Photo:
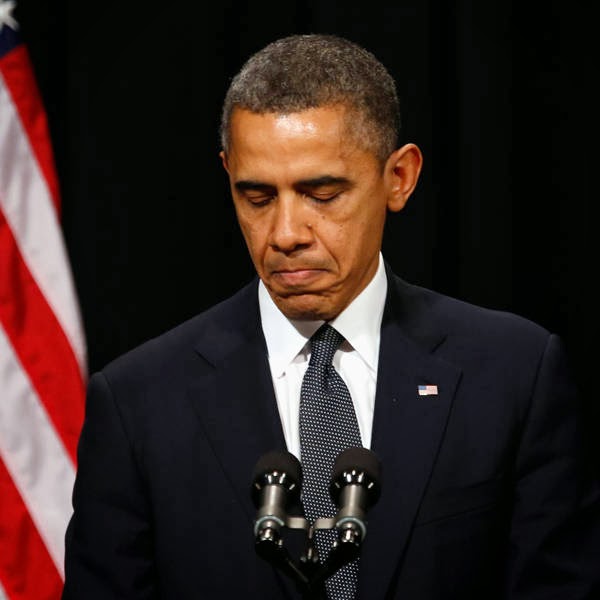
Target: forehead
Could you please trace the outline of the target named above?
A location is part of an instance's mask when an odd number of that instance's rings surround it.
[[[278,141],[296,142],[301,140],[309,141],[319,135],[330,137],[339,138],[348,133],[346,122],[347,111],[341,106],[332,106],[307,109],[297,112],[284,113],[270,112],[259,113],[237,107],[233,112],[230,123],[232,143],[238,145],[245,142],[264,141],[265,137],[273,142]]]
[[[303,110],[299,112],[282,114],[278,113],[256,113],[238,108],[233,112],[231,122],[231,143],[228,159],[230,168],[245,170],[259,167],[276,168],[314,169],[319,165],[328,165],[328,169],[334,168],[343,169],[358,159],[364,160],[366,151],[359,148],[348,124],[347,112],[342,105]]]

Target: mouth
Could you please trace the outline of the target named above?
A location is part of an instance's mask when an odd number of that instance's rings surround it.
[[[288,288],[302,288],[314,283],[326,272],[325,269],[315,268],[300,268],[296,269],[281,269],[272,271],[271,276],[273,281],[282,286]]]

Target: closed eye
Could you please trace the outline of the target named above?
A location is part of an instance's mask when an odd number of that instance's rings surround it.
[[[335,177],[326,175],[318,178],[298,182],[295,187],[299,192],[317,202],[318,203],[326,203],[331,202],[353,186],[347,178]]]
[[[339,190],[338,192],[325,194],[324,193],[320,193],[304,194],[313,200],[318,203],[327,203],[332,201],[336,199],[341,193]]]
[[[248,202],[254,206],[261,207],[259,206],[264,206],[271,202],[276,196],[273,194],[262,194],[258,195],[252,194],[244,194],[244,196]]]
[[[255,206],[263,206],[267,204],[276,197],[276,189],[272,186],[259,182],[244,180],[235,183],[235,187],[239,194],[245,198],[250,203]]]

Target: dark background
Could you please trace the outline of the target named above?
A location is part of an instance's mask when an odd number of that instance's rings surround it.
[[[426,159],[421,181],[406,209],[389,220],[383,256],[408,280],[485,306],[518,312],[563,336],[581,391],[594,450],[600,417],[597,386],[597,355],[591,341],[598,336],[596,195],[592,198],[592,167],[598,170],[593,81],[598,74],[594,20],[584,1],[535,3],[488,0],[450,0],[234,2],[227,0],[218,5],[175,1],[166,3],[21,0],[15,13],[30,51],[49,119],[63,201],[63,225],[86,329],[90,372],[101,367],[112,358],[229,295],[254,274],[235,220],[219,152],[217,133],[220,105],[229,80],[248,55],[276,37],[291,33],[320,32],[341,34],[366,46],[386,64],[399,83],[404,123],[404,140],[419,144]]]

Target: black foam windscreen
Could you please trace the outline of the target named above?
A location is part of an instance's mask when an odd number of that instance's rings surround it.
[[[352,469],[362,471],[375,483],[379,486],[380,480],[380,462],[376,454],[372,451],[368,449],[360,447],[352,447],[345,450],[339,454],[335,461],[332,473],[332,479],[336,480],[343,475],[344,472]]]
[[[285,451],[270,451],[260,457],[255,466],[253,474],[253,480],[262,476],[263,474],[273,472],[286,473],[287,477],[293,481],[297,485],[301,482],[302,476],[302,470],[300,462],[292,453]]]

